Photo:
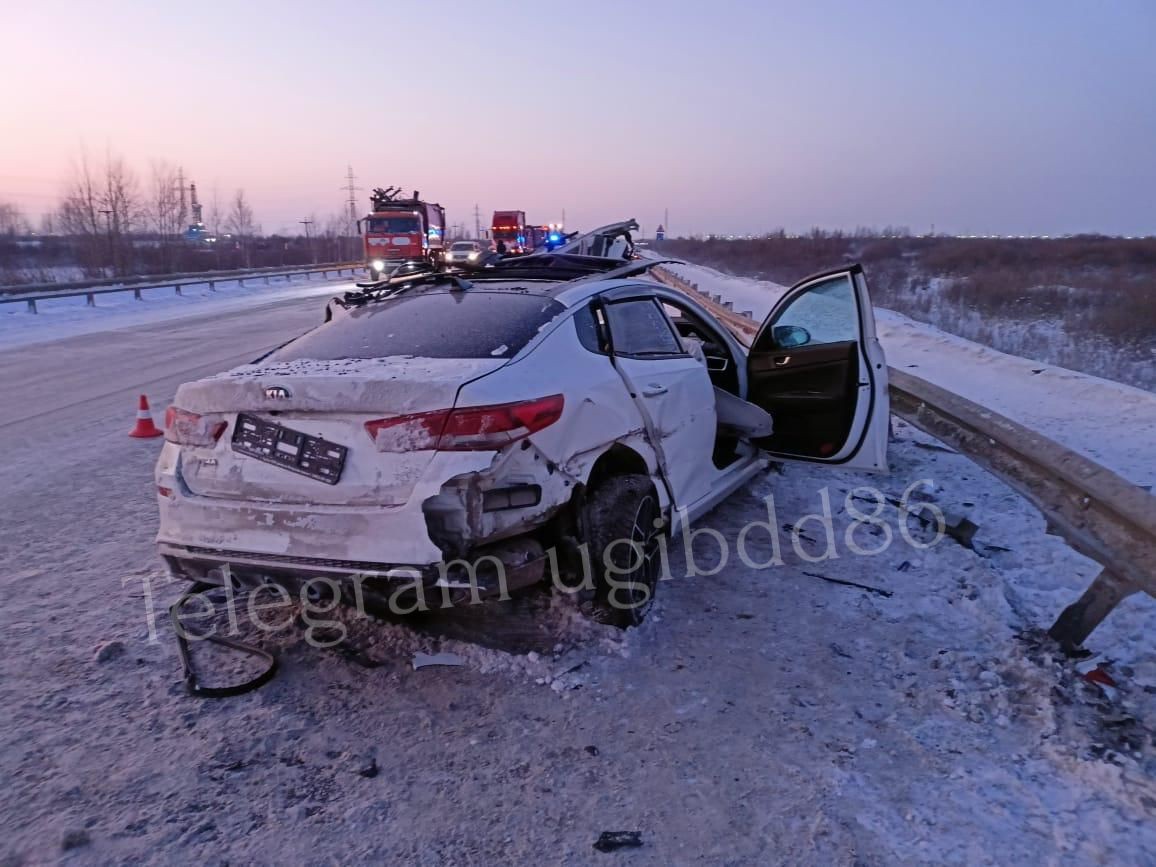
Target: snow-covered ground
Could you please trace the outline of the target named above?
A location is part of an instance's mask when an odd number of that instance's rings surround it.
[[[17,347],[0,335],[0,430],[7,450],[0,466],[0,626],[6,646],[0,662],[0,863],[167,863],[182,861],[249,863],[563,864],[940,863],[1150,863],[1156,859],[1154,717],[1156,666],[1150,651],[1153,600],[1131,598],[1090,641],[1119,688],[1107,693],[1054,656],[1038,630],[1089,580],[1094,567],[1045,532],[1040,516],[999,481],[900,422],[885,478],[791,466],[758,479],[699,523],[689,549],[675,541],[655,614],[643,628],[622,634],[586,622],[564,598],[531,597],[404,626],[295,608],[263,619],[287,624],[261,641],[281,654],[275,680],[255,693],[221,702],[186,697],[164,610],[179,588],[163,582],[153,549],[155,441],[125,437],[141,390],[162,408],[179,383],[247,360],[322,320],[321,298],[269,299],[253,306],[229,310],[208,300],[192,315]],[[915,499],[970,513],[981,526],[975,551],[943,539],[886,504],[873,524],[875,492],[896,499],[922,479]],[[640,830],[644,847],[603,856],[590,846],[606,830]],[[457,653],[463,665],[413,669],[415,653]],[[346,637],[329,649],[304,640],[319,624]],[[205,674],[217,672],[204,646],[197,649]],[[721,541],[729,557],[716,573]]]
[[[879,335],[891,366],[913,374],[1007,416],[1091,458],[1138,485],[1156,487],[1156,394],[1064,368],[1052,367],[1001,352],[945,332],[892,311],[876,309]],[[698,265],[663,266],[699,286],[700,290],[733,302],[735,311],[752,311],[757,321],[763,319],[787,288],[778,284],[732,276]]]

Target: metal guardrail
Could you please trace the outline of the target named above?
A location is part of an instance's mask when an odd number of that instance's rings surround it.
[[[142,290],[172,288],[178,296],[186,286],[208,285],[211,291],[216,291],[217,282],[236,282],[242,286],[247,279],[263,278],[267,285],[273,278],[305,275],[308,280],[310,274],[336,272],[339,276],[347,269],[351,274],[364,269],[364,263],[328,263],[328,264],[268,269],[248,269],[232,271],[207,272],[97,281],[82,281],[60,284],[36,284],[28,286],[0,286],[0,304],[26,302],[29,312],[38,313],[37,301],[85,296],[88,306],[95,306],[96,295],[133,291],[135,299],[142,300]]]
[[[1121,601],[1140,590],[1156,598],[1156,497],[1094,461],[1004,416],[904,371],[888,368],[892,413],[950,446],[994,474],[1036,506],[1045,517],[1048,533],[1061,536],[1072,548],[1101,565],[1102,570],[1078,600],[1063,610],[1048,633],[1068,650],[1078,647]],[[736,314],[719,297],[703,294],[696,285],[658,266],[650,271],[660,282],[693,295],[748,345],[758,328],[749,313]]]

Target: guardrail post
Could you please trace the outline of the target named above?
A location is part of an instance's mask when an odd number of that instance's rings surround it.
[[[209,290],[215,292],[216,290],[215,282],[216,281],[212,280],[207,281]]]
[[[245,278],[241,277],[243,278],[238,278],[237,283],[238,281],[238,286],[244,286],[245,284]]]
[[[142,298],[141,289],[138,287],[133,290],[135,300],[143,300]]]
[[[95,307],[95,300],[94,293],[86,293],[86,306]]]
[[[1122,600],[1139,591],[1140,587],[1104,569],[1100,572],[1080,598],[1063,611],[1049,630],[1049,635],[1066,650],[1076,649]]]
[[[179,296],[183,295],[182,288],[180,284],[174,284],[173,287],[175,291],[175,294]]]
[[[28,312],[34,313],[38,313],[35,299],[27,299],[27,304]]]
[[[270,285],[271,279],[271,275],[265,275],[264,280],[264,281],[266,285]]]

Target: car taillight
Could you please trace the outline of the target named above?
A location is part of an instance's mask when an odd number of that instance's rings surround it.
[[[212,421],[198,414],[170,405],[165,412],[165,439],[169,442],[185,445],[202,446],[213,446],[227,428],[228,424],[225,420]]]
[[[563,394],[538,399],[497,405],[440,410],[366,422],[365,427],[380,452],[402,452],[435,449],[445,451],[476,450],[495,450],[555,423],[561,416],[564,404]]]

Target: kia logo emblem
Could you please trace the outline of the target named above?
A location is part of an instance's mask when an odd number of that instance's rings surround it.
[[[264,396],[268,399],[286,399],[290,397],[290,392],[285,388],[281,386],[272,386],[264,388]]]

